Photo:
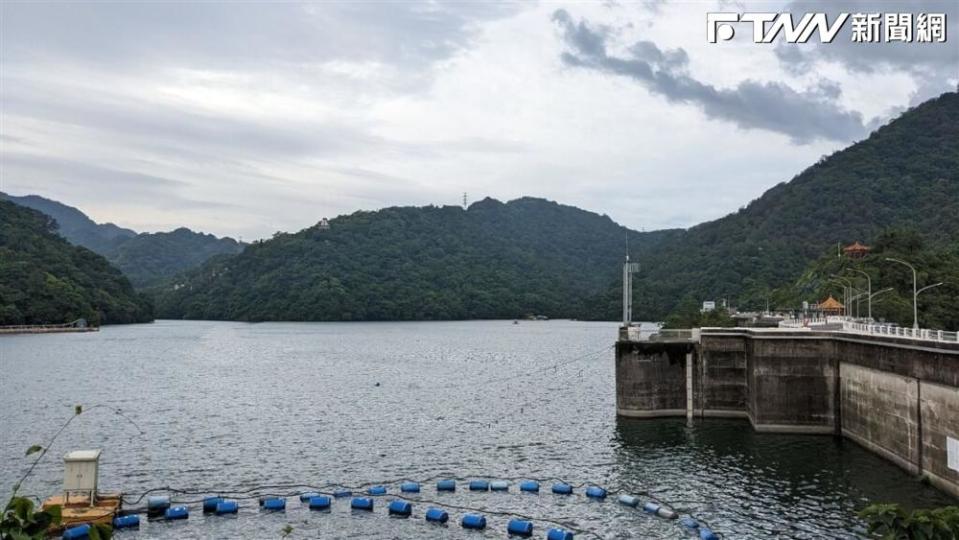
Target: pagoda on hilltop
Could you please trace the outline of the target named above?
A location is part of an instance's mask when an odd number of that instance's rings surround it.
[[[871,248],[856,241],[852,244],[847,246],[843,249],[844,254],[849,258],[858,259],[864,258],[870,252]]]

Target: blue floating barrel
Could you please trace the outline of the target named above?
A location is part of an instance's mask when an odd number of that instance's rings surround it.
[[[509,482],[504,480],[498,480],[490,482],[490,489],[493,491],[508,491],[509,487]]]
[[[223,500],[222,502],[218,503],[214,514],[220,515],[229,514],[236,514],[238,511],[238,502],[234,500]]]
[[[469,491],[489,491],[489,482],[485,480],[473,480],[469,482]]]
[[[385,495],[387,492],[387,488],[384,486],[373,486],[367,489],[367,494],[373,496]]]
[[[425,519],[430,522],[445,523],[448,521],[449,517],[448,513],[441,509],[432,507],[427,510],[425,515]]]
[[[516,519],[513,519],[508,522],[507,531],[509,535],[515,535],[525,537],[532,536],[533,530],[533,523],[529,521]]]
[[[388,511],[390,515],[405,516],[410,516],[412,512],[412,504],[406,501],[399,500],[395,500],[390,503],[388,507]]]
[[[712,530],[707,527],[701,527],[699,530],[700,540],[717,540],[720,538]]]
[[[349,490],[338,490],[333,492],[333,497],[336,498],[343,498],[352,497],[353,493]]]
[[[318,496],[322,495],[321,494],[317,492],[304,492],[299,495],[299,498],[301,502],[307,502],[312,498]]]
[[[436,487],[436,491],[455,491],[456,487],[456,481],[452,479],[445,479],[437,482]]]
[[[520,482],[520,490],[524,492],[539,492],[540,486],[538,482],[530,480],[526,481]]]
[[[416,482],[403,482],[401,485],[401,492],[412,493],[420,493],[420,484]]]
[[[65,540],[85,540],[89,538],[89,532],[91,527],[88,523],[76,526],[64,530],[62,537]]]
[[[560,494],[567,495],[571,494],[573,491],[573,487],[569,484],[560,482],[553,484],[552,488],[552,492],[556,494]]]
[[[639,503],[639,499],[633,495],[622,494],[618,497],[618,501],[622,504],[631,507],[637,507]]]
[[[607,492],[604,488],[596,486],[591,486],[586,489],[585,494],[588,497],[598,499],[603,499],[607,497]]]
[[[167,509],[164,514],[164,520],[178,520],[187,519],[189,516],[189,512],[187,506],[175,506]]]
[[[286,498],[269,497],[264,500],[262,506],[264,510],[273,511],[281,511],[285,510],[286,504]]]
[[[679,522],[682,526],[688,529],[695,529],[699,527],[698,521],[691,517],[686,517],[680,518]]]
[[[203,501],[203,512],[208,513],[215,512],[217,505],[224,500],[222,497],[206,497]]]
[[[483,515],[477,514],[465,514],[461,521],[462,528],[481,530],[486,528],[486,519]]]
[[[646,512],[655,514],[660,509],[660,505],[656,503],[652,502],[648,502],[644,504],[643,509]]]
[[[118,516],[113,519],[113,525],[114,529],[135,528],[139,527],[140,523],[140,517],[135,514],[129,514],[131,515]]]
[[[667,519],[676,519],[678,516],[676,512],[671,509],[664,506],[660,506],[656,513],[656,515],[662,518]]]
[[[155,514],[163,513],[171,504],[170,496],[150,496],[147,500],[147,504],[148,512]]]
[[[571,532],[563,529],[558,528],[548,529],[547,540],[573,540],[575,535]]]
[[[331,498],[327,496],[319,495],[314,497],[310,498],[309,503],[309,508],[313,510],[325,510],[331,508]]]
[[[374,500],[371,498],[360,497],[352,498],[351,504],[351,508],[359,510],[363,510],[372,511],[374,507]]]

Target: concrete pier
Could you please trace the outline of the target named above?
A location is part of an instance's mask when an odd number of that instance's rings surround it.
[[[707,417],[714,416],[747,418],[756,431],[843,435],[959,498],[959,344],[823,331],[739,328],[735,329],[704,329],[694,338],[653,341],[633,341],[623,332],[616,346],[617,414],[634,417],[679,416]]]

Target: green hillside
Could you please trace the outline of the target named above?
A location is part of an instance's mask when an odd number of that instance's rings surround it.
[[[704,301],[726,297],[739,307],[761,307],[772,289],[795,280],[809,263],[837,244],[875,238],[886,229],[910,227],[920,232],[928,243],[944,245],[959,241],[959,93],[948,93],[908,111],[867,138],[814,164],[790,181],[776,186],[735,214],[688,229],[644,259],[644,271],[635,282],[637,314],[648,319],[664,317],[687,294]],[[608,310],[594,312],[595,317],[612,318],[616,313]],[[607,291],[605,297],[615,296],[614,291]]]
[[[109,262],[121,270],[137,288],[146,287],[201,264],[215,255],[234,254],[242,251],[243,245],[231,238],[218,238],[212,235],[195,232],[185,228],[179,228],[171,232],[141,233],[119,227],[111,223],[98,224],[78,209],[55,201],[34,195],[18,197],[0,193],[0,199],[7,199],[17,204],[37,210],[53,218],[57,224],[57,232],[73,244],[85,247],[107,258]]]
[[[860,272],[868,273],[872,293],[892,289],[875,296],[872,303],[872,315],[876,320],[893,322],[909,328],[913,323],[913,275],[907,267],[885,260],[892,257],[907,262],[917,268],[917,288],[943,283],[920,293],[918,305],[919,325],[924,328],[959,330],[959,311],[956,307],[956,300],[959,296],[959,242],[933,244],[913,229],[887,230],[870,242],[871,252],[862,259],[839,257],[833,249],[811,264],[794,283],[775,289],[771,295],[773,305],[780,307],[798,308],[803,301],[818,302],[831,295],[842,301],[842,286],[830,276],[843,276],[858,289],[867,292],[867,280]],[[864,297],[848,306],[850,314],[864,317],[868,315],[869,301]]]
[[[465,209],[458,207],[389,208],[375,212],[359,212],[332,220],[327,231],[317,225],[294,234],[278,234],[271,240],[254,243],[238,256],[216,258],[158,293],[158,310],[162,317],[212,319],[263,320],[397,320],[485,318],[517,318],[529,313],[571,318],[588,311],[585,300],[617,279],[628,231],[607,217],[540,199],[522,198],[505,204],[488,198]],[[634,256],[643,256],[677,231],[642,234],[632,233],[630,241]]]
[[[45,214],[0,199],[0,325],[64,323],[84,317],[93,325],[117,323],[145,322],[153,319],[151,302],[144,296],[136,293],[127,279],[101,256],[85,248],[72,245],[55,233],[55,222]]]

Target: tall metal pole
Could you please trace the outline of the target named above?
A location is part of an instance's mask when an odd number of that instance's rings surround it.
[[[625,326],[630,326],[632,315],[632,290],[631,270],[628,253],[623,268],[623,322]]]
[[[848,269],[857,272],[865,276],[867,280],[867,293],[868,311],[867,316],[870,320],[872,319],[871,310],[871,278],[869,274],[861,270],[855,269]]]
[[[886,258],[885,260],[898,263],[907,266],[912,270],[913,276],[913,289],[914,293],[913,302],[914,322],[913,329],[917,331],[919,327],[918,322],[917,299],[918,294],[917,287],[917,272],[914,266],[909,263],[899,259],[891,258]]]
[[[844,311],[847,317],[849,316],[850,312],[849,303],[851,303],[854,292],[854,288],[852,282],[848,279],[838,275],[832,274],[831,276],[847,285],[849,291],[847,295],[846,291],[846,287],[844,285]]]

